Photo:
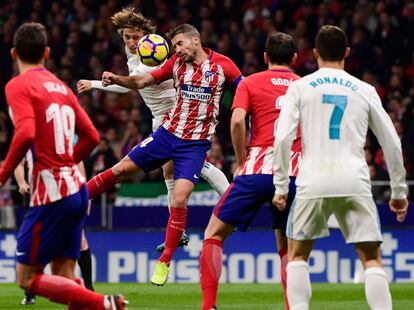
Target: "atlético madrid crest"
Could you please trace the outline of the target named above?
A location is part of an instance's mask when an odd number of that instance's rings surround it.
[[[211,82],[213,80],[215,72],[211,71],[206,71],[204,77],[204,78],[207,82]]]

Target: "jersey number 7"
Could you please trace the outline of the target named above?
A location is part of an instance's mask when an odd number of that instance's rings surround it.
[[[323,94],[322,104],[334,104],[334,108],[330,119],[329,128],[329,139],[334,140],[340,140],[340,126],[343,116],[346,107],[348,102],[348,97],[340,95],[331,95]]]

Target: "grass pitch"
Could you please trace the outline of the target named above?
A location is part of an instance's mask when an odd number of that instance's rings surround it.
[[[99,283],[94,286],[97,291],[105,293],[121,293],[131,302],[127,309],[200,309],[201,297],[200,286],[196,284],[168,284],[164,287],[156,287],[149,284],[124,283],[120,284],[104,284]],[[258,310],[284,310],[283,295],[281,285],[261,284],[221,284],[219,288],[218,305],[219,310],[253,309]],[[368,310],[364,295],[363,285],[345,284],[312,284],[313,294],[310,308],[320,310],[331,309],[338,310],[361,309]],[[14,284],[0,284],[0,309],[34,309],[67,309],[67,307],[54,304],[43,298],[37,298],[35,306],[23,306],[19,304],[23,297],[23,292]],[[393,296],[394,310],[403,309],[414,309],[414,284],[391,284],[391,291]]]

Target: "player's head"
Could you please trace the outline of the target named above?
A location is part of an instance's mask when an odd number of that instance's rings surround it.
[[[336,26],[330,25],[323,25],[317,34],[315,41],[315,45],[316,49],[314,49],[315,58],[327,62],[342,62],[349,54],[348,40],[346,35],[342,29]]]
[[[125,8],[120,11],[114,14],[111,18],[112,23],[117,27],[118,31],[122,36],[124,42],[131,52],[134,53],[138,42],[142,37],[148,34],[155,33],[156,27],[146,18],[140,13],[134,11],[134,8]]]
[[[182,24],[169,31],[167,35],[171,40],[173,47],[175,51],[181,59],[185,62],[192,62],[195,60],[197,53],[202,50],[200,33],[198,31],[193,25],[187,24]]]
[[[281,32],[277,32],[269,35],[266,41],[265,46],[264,59],[266,64],[273,65],[281,65],[288,66],[292,65],[296,62],[297,56],[297,47],[295,42],[293,38],[289,35]]]
[[[50,50],[47,44],[47,36],[45,28],[42,24],[38,23],[30,22],[21,25],[17,30],[14,35],[13,42],[14,47],[11,49],[12,58],[17,61],[26,64],[43,64],[45,60],[49,57]]]

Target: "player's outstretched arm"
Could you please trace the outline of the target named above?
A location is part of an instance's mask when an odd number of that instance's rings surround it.
[[[77,82],[77,89],[78,93],[88,92],[92,90],[92,81],[90,80],[86,80],[82,79]]]
[[[91,91],[91,90],[96,89],[108,92],[112,92],[122,94],[131,92],[131,89],[116,85],[102,86],[102,81],[98,80],[85,80],[83,79],[78,81],[77,85],[77,89],[78,93],[85,93]]]
[[[105,86],[116,84],[130,89],[141,89],[148,86],[156,84],[156,82],[151,74],[146,74],[142,76],[132,75],[134,76],[124,76],[116,75],[111,72],[105,71],[102,76],[102,84]]]

